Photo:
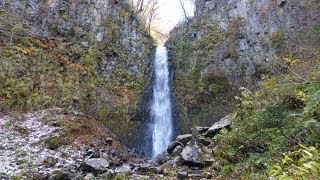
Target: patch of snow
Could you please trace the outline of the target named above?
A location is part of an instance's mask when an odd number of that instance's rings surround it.
[[[58,127],[49,126],[46,122],[45,118],[49,110],[41,111],[27,114],[23,119],[23,121],[18,121],[12,117],[6,116],[0,118],[0,141],[1,139],[0,148],[0,173],[10,177],[23,173],[30,174],[30,173],[41,174],[49,174],[58,169],[69,168],[75,168],[76,160],[82,157],[83,148],[74,149],[76,147],[68,146],[63,146],[55,150],[46,149],[44,142],[45,139],[54,136],[58,136]],[[46,167],[43,162],[45,158],[51,156],[58,160],[56,164],[52,167]],[[50,115],[50,121],[58,120],[62,116],[56,115]],[[19,131],[21,128],[23,132]]]

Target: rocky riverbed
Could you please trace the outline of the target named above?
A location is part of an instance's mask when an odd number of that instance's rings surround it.
[[[169,146],[166,152],[157,156],[152,160],[148,160],[138,156],[134,150],[130,150],[122,145],[112,133],[106,128],[89,117],[79,116],[69,114],[58,108],[54,108],[41,111],[23,114],[16,114],[2,115],[0,118],[0,137],[1,141],[0,150],[0,160],[2,165],[0,168],[0,179],[111,179],[115,178],[126,179],[185,179],[189,178],[196,179],[209,179],[215,176],[212,167],[215,162],[212,156],[214,148],[211,138],[221,129],[225,127],[229,127],[232,118],[228,117],[216,123],[211,127],[198,127],[193,129],[191,134],[179,135]]]

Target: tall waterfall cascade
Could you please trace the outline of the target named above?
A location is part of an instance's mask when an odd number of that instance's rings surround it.
[[[166,47],[162,46],[158,46],[156,51],[156,55],[154,65],[154,69],[155,73],[153,85],[153,100],[151,110],[151,116],[153,120],[152,129],[152,157],[154,157],[161,153],[165,151],[171,140],[173,132],[173,128],[171,106],[170,98],[169,77],[169,73],[168,62],[167,51]]]

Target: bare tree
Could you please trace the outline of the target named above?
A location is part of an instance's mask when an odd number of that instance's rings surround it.
[[[151,32],[152,22],[156,15],[157,8],[158,10],[160,6],[159,7],[158,2],[157,0],[153,0],[152,4],[150,5],[152,5],[149,11],[148,20],[148,31],[150,35]]]
[[[135,11],[139,13],[139,14],[142,19],[146,24],[147,29],[149,33],[150,34],[152,27],[153,22],[155,17],[157,14],[157,10],[158,10],[160,6],[158,2],[158,0],[132,0],[132,4]]]
[[[139,12],[142,12],[144,7],[144,0],[137,0],[136,8],[138,9],[135,9]]]
[[[179,0],[180,5],[184,15],[184,19],[188,22],[189,22],[191,16],[192,16],[189,11],[190,11],[190,10],[186,8],[186,4],[184,3],[188,2],[192,4],[194,7],[195,5],[195,0]]]
[[[184,14],[184,17],[187,22],[189,22],[189,17],[185,8],[185,5],[184,2],[185,4],[184,0],[179,0],[180,5]]]

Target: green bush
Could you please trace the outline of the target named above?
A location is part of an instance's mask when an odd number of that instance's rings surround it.
[[[309,156],[304,162],[307,169],[300,168],[304,164],[296,164],[304,159],[298,160],[291,158],[296,162],[295,165],[273,165],[281,160],[283,152],[295,152],[292,154],[298,154],[305,151],[313,151],[319,147],[320,142],[319,101],[320,83],[317,81],[319,77],[319,60],[312,60],[298,67],[292,66],[292,72],[268,78],[261,83],[261,87],[257,92],[252,92],[245,88],[241,88],[241,95],[235,98],[239,101],[237,112],[237,116],[233,123],[231,132],[222,131],[213,139],[217,145],[215,157],[219,159],[220,166],[222,167],[222,175],[230,177],[241,177],[245,179],[266,179],[272,174],[272,178],[294,179],[295,176],[301,179],[312,179],[319,176],[310,163],[314,165]],[[301,147],[302,150],[295,150],[297,145],[301,143],[314,148],[309,148]],[[268,169],[272,169],[271,174],[268,174]],[[307,71],[302,71],[302,67]],[[293,172],[298,173],[293,176]]]
[[[307,90],[309,93],[307,97],[306,98],[306,106],[304,109],[303,113],[305,117],[305,118],[310,117],[316,119],[319,123],[320,121],[320,83],[316,83],[318,84],[314,84],[307,88]]]
[[[286,39],[285,31],[282,29],[277,31],[273,33],[272,33],[270,38],[272,47],[276,49],[281,52],[282,51],[283,51],[286,45],[285,40],[286,40],[285,37]]]
[[[319,178],[320,174],[320,158],[318,150],[314,147],[310,146],[311,147],[306,147],[300,144],[300,148],[297,150],[285,153],[284,154],[281,163],[276,164],[272,166],[272,167],[268,172],[269,177],[270,175],[270,179],[278,179],[282,180],[293,179],[299,180],[298,179],[304,180],[305,179],[315,179]]]

